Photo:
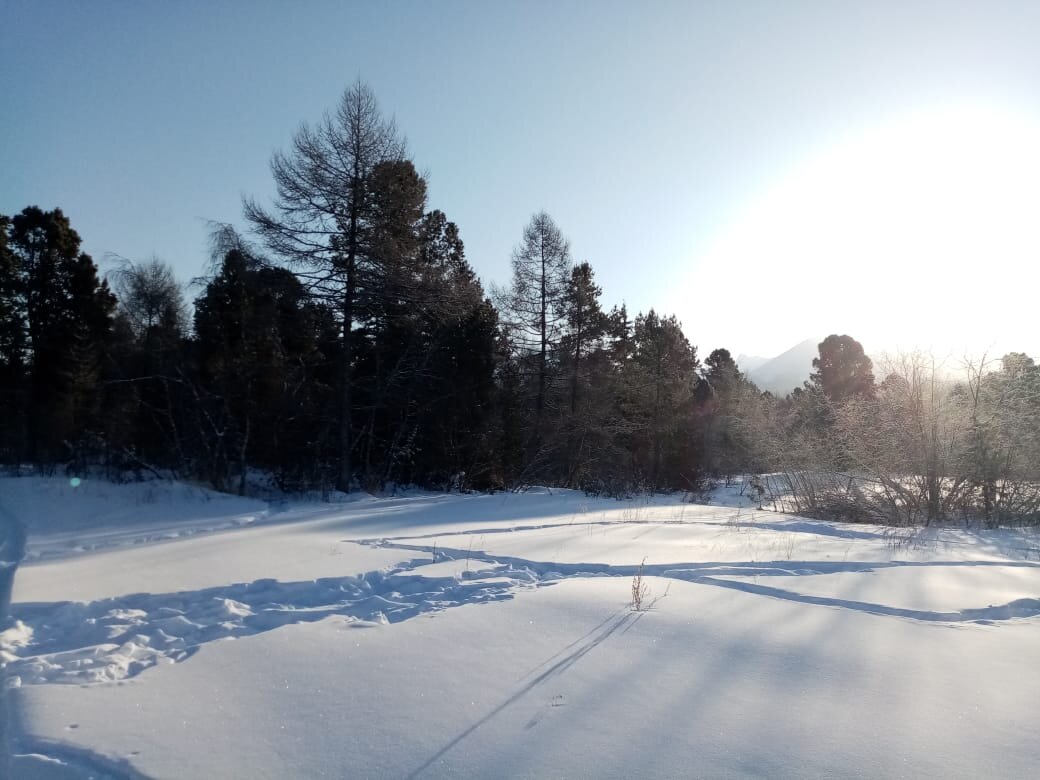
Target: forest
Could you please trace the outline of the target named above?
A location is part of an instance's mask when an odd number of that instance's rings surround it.
[[[277,196],[269,203],[245,199],[248,235],[216,223],[206,275],[185,285],[162,260],[113,258],[107,274],[80,248],[81,238],[61,209],[32,206],[0,219],[0,461],[6,467],[130,479],[147,473],[201,481],[218,490],[245,494],[258,474],[285,490],[385,491],[406,483],[441,490],[515,490],[534,484],[575,488],[606,496],[703,489],[712,481],[749,473],[759,502],[804,515],[904,525],[962,522],[986,525],[1040,523],[1040,370],[1025,353],[942,362],[921,352],[872,361],[853,337],[835,334],[824,339],[805,385],[783,398],[758,390],[723,346],[703,355],[672,314],[604,307],[591,263],[574,261],[565,232],[544,212],[519,227],[509,284],[486,289],[469,264],[458,227],[427,199],[427,188],[394,123],[382,112],[372,91],[360,82],[317,124],[304,125],[270,164]]]

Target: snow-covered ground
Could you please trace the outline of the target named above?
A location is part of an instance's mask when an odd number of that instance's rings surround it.
[[[616,502],[553,489],[487,496],[414,495],[273,506],[172,483],[123,485],[23,477],[0,480],[0,519],[16,517],[29,526],[25,559],[15,574],[11,616],[0,639],[6,671],[16,777],[802,777],[1028,777],[1039,764],[1040,675],[1035,672],[1040,636],[1040,537],[1030,531],[913,533],[813,521],[754,509],[734,490],[719,490],[709,506],[684,503],[677,496]],[[649,589],[642,612],[630,608],[633,577],[642,574]]]

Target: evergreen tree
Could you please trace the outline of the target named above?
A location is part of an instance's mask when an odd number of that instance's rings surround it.
[[[740,371],[728,350],[721,348],[713,351],[705,361],[705,370],[698,384],[696,393],[699,407],[699,432],[705,467],[715,475],[729,477],[754,466],[753,448],[749,428],[741,423],[741,418],[750,416],[758,399],[758,390]]]
[[[704,377],[713,394],[723,396],[732,390],[743,380],[743,376],[728,350],[724,348],[714,349],[705,361],[705,372]]]
[[[495,448],[496,452],[495,465],[491,480],[493,487],[504,487],[522,482],[525,476],[524,469],[529,432],[527,424],[529,418],[523,385],[523,374],[519,352],[511,342],[507,328],[500,328],[496,345],[497,364],[495,368]]]
[[[17,257],[8,245],[8,237],[12,221],[7,217],[0,215],[0,403],[7,412],[0,427],[0,463],[18,463],[26,449],[26,435],[24,415],[27,398],[27,339],[22,281]]]
[[[418,423],[416,467],[418,477],[431,484],[487,486],[495,460],[491,433],[498,326],[498,316],[467,260],[457,226],[440,211],[433,211],[424,217],[421,228],[420,258],[423,280],[423,300],[427,301],[424,331],[428,334],[424,348],[430,357],[425,367]]]
[[[463,472],[474,482],[486,478],[490,465],[485,435],[492,389],[497,318],[467,260],[457,226],[440,211],[433,211],[416,221],[410,242],[396,242],[398,250],[406,247],[396,262],[385,265],[397,269],[395,280],[388,280],[387,289],[398,293],[384,296],[380,319],[371,323],[367,332],[365,356],[358,368],[359,379],[364,375],[367,387],[364,472],[377,487],[392,481],[414,481],[441,485],[460,484]],[[402,226],[406,220],[396,216],[394,223]]]
[[[562,441],[563,466],[562,477],[565,484],[576,486],[587,483],[592,474],[607,460],[612,448],[613,416],[616,408],[613,402],[612,387],[616,380],[605,344],[609,322],[598,303],[602,291],[595,283],[590,263],[584,262],[573,268],[563,296],[566,318],[565,331],[560,344],[560,362],[567,384],[567,402],[560,411],[557,434]]]
[[[633,424],[632,453],[636,471],[648,489],[696,487],[699,481],[700,459],[694,441],[694,390],[699,364],[695,348],[688,342],[675,315],[662,318],[651,309],[649,313],[636,317],[633,336],[634,352],[627,369],[627,383],[633,392],[629,402],[629,414]]]
[[[323,446],[322,433],[327,427],[328,380],[321,377],[326,358],[321,349],[322,340],[330,340],[333,323],[324,310],[310,302],[301,283],[286,269],[267,266],[240,248],[226,253],[217,275],[209,281],[202,295],[196,300],[195,317],[197,377],[196,410],[204,418],[195,425],[203,441],[198,442],[208,480],[223,489],[232,473],[238,475],[238,491],[244,491],[246,471],[250,465],[270,470],[285,487],[298,487],[314,482],[327,446]]]
[[[563,303],[566,319],[566,330],[561,342],[562,361],[568,366],[569,398],[570,413],[575,415],[582,388],[583,372],[587,360],[600,346],[606,330],[607,322],[599,303],[601,289],[595,284],[593,270],[588,262],[583,262],[573,268],[563,293]]]
[[[875,388],[871,359],[865,355],[862,345],[850,336],[832,334],[819,344],[819,357],[813,359],[814,371],[810,379],[811,384],[820,391],[831,403],[839,403],[853,397],[868,398],[873,397]]]
[[[627,307],[623,304],[619,307],[615,306],[607,316],[606,333],[610,343],[608,348],[609,358],[611,362],[618,371],[623,371],[627,366],[633,352],[632,329],[633,324],[627,313]]]
[[[115,299],[105,282],[99,279],[96,265],[88,255],[79,252],[80,238],[59,208],[47,213],[33,205],[4,223],[6,235],[4,309],[5,365],[15,366],[17,352],[23,353],[26,377],[23,407],[11,412],[24,414],[27,421],[25,456],[37,462],[55,462],[85,432],[96,425],[100,398],[98,383],[103,355],[111,334]]]
[[[410,161],[395,161],[376,164],[371,175],[371,250],[359,268],[372,282],[359,298],[359,324],[353,339],[357,356],[354,372],[355,392],[360,425],[355,451],[363,484],[377,488],[385,483],[404,455],[412,449],[416,397],[429,356],[424,347],[423,322],[438,302],[427,288],[420,262],[420,233],[427,186]]]

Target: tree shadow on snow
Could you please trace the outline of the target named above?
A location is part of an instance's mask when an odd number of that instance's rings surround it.
[[[509,600],[517,589],[542,584],[514,576],[507,565],[466,573],[461,576],[426,577],[408,573],[408,569],[430,562],[425,558],[388,570],[355,576],[286,583],[268,579],[198,590],[161,594],[139,593],[85,603],[71,602],[15,603],[12,616],[33,631],[30,643],[15,649],[17,657],[8,664],[8,675],[23,684],[108,682],[131,677],[162,661],[177,662],[189,658],[204,644],[222,639],[246,637],[296,623],[316,622],[331,616],[350,617],[358,627],[399,622],[422,614],[470,604]]]

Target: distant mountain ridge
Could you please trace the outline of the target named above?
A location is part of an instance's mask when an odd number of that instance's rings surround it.
[[[822,339],[808,339],[797,344],[776,357],[766,358],[741,354],[737,359],[738,367],[762,390],[767,390],[778,396],[785,396],[805,382],[812,372],[812,360],[818,356],[818,346]]]

